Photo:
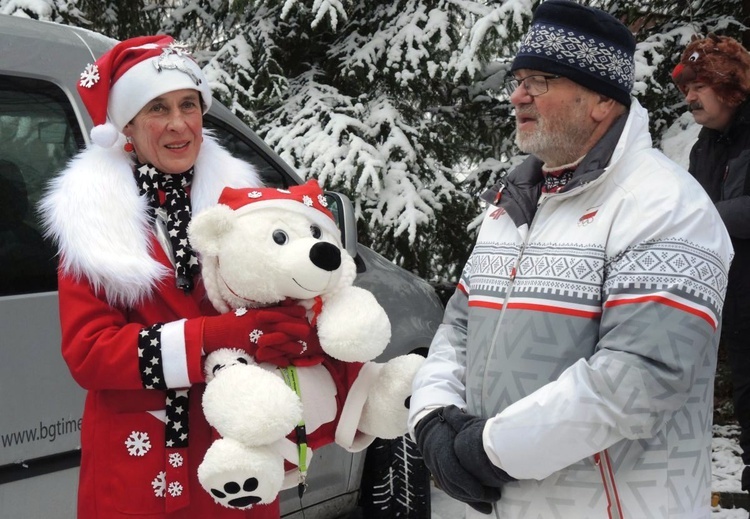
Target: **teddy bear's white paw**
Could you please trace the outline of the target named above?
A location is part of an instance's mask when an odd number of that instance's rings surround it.
[[[325,300],[323,309],[318,317],[317,328],[321,347],[328,355],[345,362],[365,362],[374,359],[384,351],[390,340],[391,334],[390,322],[387,315],[372,293],[358,287],[351,286],[343,289],[330,298]]]
[[[250,364],[236,364],[223,368],[206,386],[202,403],[207,421],[225,438],[232,438],[248,446],[270,444],[285,437],[296,425],[302,417],[302,406],[299,398],[280,377],[256,365]]]
[[[199,481],[205,490],[210,493],[215,501],[224,507],[246,509],[255,504],[267,504],[273,502],[281,489],[284,477],[283,458],[270,447],[247,447],[229,438],[223,438],[214,442],[208,450],[197,472]]]
[[[410,354],[397,357],[387,362],[383,367],[366,400],[358,428],[361,432],[384,439],[392,439],[404,435],[407,431],[407,422],[413,378],[424,360],[420,355]]]

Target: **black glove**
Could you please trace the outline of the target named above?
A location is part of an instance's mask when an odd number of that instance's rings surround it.
[[[453,406],[448,406],[431,412],[418,422],[415,431],[417,445],[429,470],[432,474],[438,486],[450,496],[467,504],[481,513],[488,514],[492,513],[492,503],[500,499],[501,495],[500,488],[483,485],[478,479],[463,467],[454,450],[454,442],[463,423],[459,421],[460,416],[455,414],[454,410],[467,417],[472,418]],[[445,417],[446,412],[451,415],[450,423]]]
[[[463,468],[472,474],[483,485],[491,487],[501,487],[503,484],[517,480],[491,462],[484,449],[482,435],[487,420],[466,413],[454,406],[445,408],[444,417],[458,432],[454,442],[454,451]]]
[[[742,473],[741,478],[741,490],[746,491],[750,491],[750,466],[745,466]]]

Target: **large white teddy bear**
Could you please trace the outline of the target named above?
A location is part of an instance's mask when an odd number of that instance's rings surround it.
[[[273,502],[281,489],[297,485],[304,490],[304,477],[314,449],[334,441],[352,452],[364,449],[376,438],[395,438],[406,433],[407,407],[413,378],[423,358],[417,355],[403,355],[383,364],[371,361],[384,350],[390,339],[390,324],[384,310],[370,292],[351,285],[356,275],[356,265],[341,244],[340,234],[316,180],[286,190],[271,188],[225,189],[216,207],[194,216],[189,229],[190,242],[201,258],[204,283],[211,302],[218,311],[242,313],[248,308],[294,301],[308,309],[308,316],[317,328],[322,354],[310,356],[306,344],[300,340],[298,363],[292,358],[289,368],[262,362],[237,349],[221,349],[207,356],[205,366],[207,386],[202,400],[206,418],[221,436],[210,447],[198,469],[198,480],[217,502],[227,507],[242,508]]]

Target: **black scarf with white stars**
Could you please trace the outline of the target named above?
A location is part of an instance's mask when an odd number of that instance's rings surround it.
[[[149,164],[136,164],[135,173],[141,195],[146,195],[153,211],[162,207],[167,211],[167,231],[172,248],[175,267],[176,286],[188,294],[194,287],[194,276],[200,271],[197,257],[188,241],[187,230],[191,217],[191,208],[190,199],[187,191],[192,182],[193,174],[193,167],[184,173],[176,174],[164,174]],[[160,192],[164,192],[164,201],[161,201]]]
[[[165,394],[165,483],[171,490],[162,497],[167,498],[168,510],[184,507],[188,501],[187,452],[189,441],[189,389],[169,389],[165,381],[161,340],[163,324],[159,323],[141,329],[138,339],[139,366],[142,384],[145,389],[163,390]]]

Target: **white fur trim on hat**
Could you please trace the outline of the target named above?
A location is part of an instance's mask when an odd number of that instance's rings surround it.
[[[208,83],[199,66],[190,57],[170,54],[147,59],[133,66],[112,85],[109,97],[108,112],[109,118],[117,130],[121,131],[148,102],[162,95],[176,90],[189,89],[197,90],[201,94],[205,113],[211,105],[211,93]]]

